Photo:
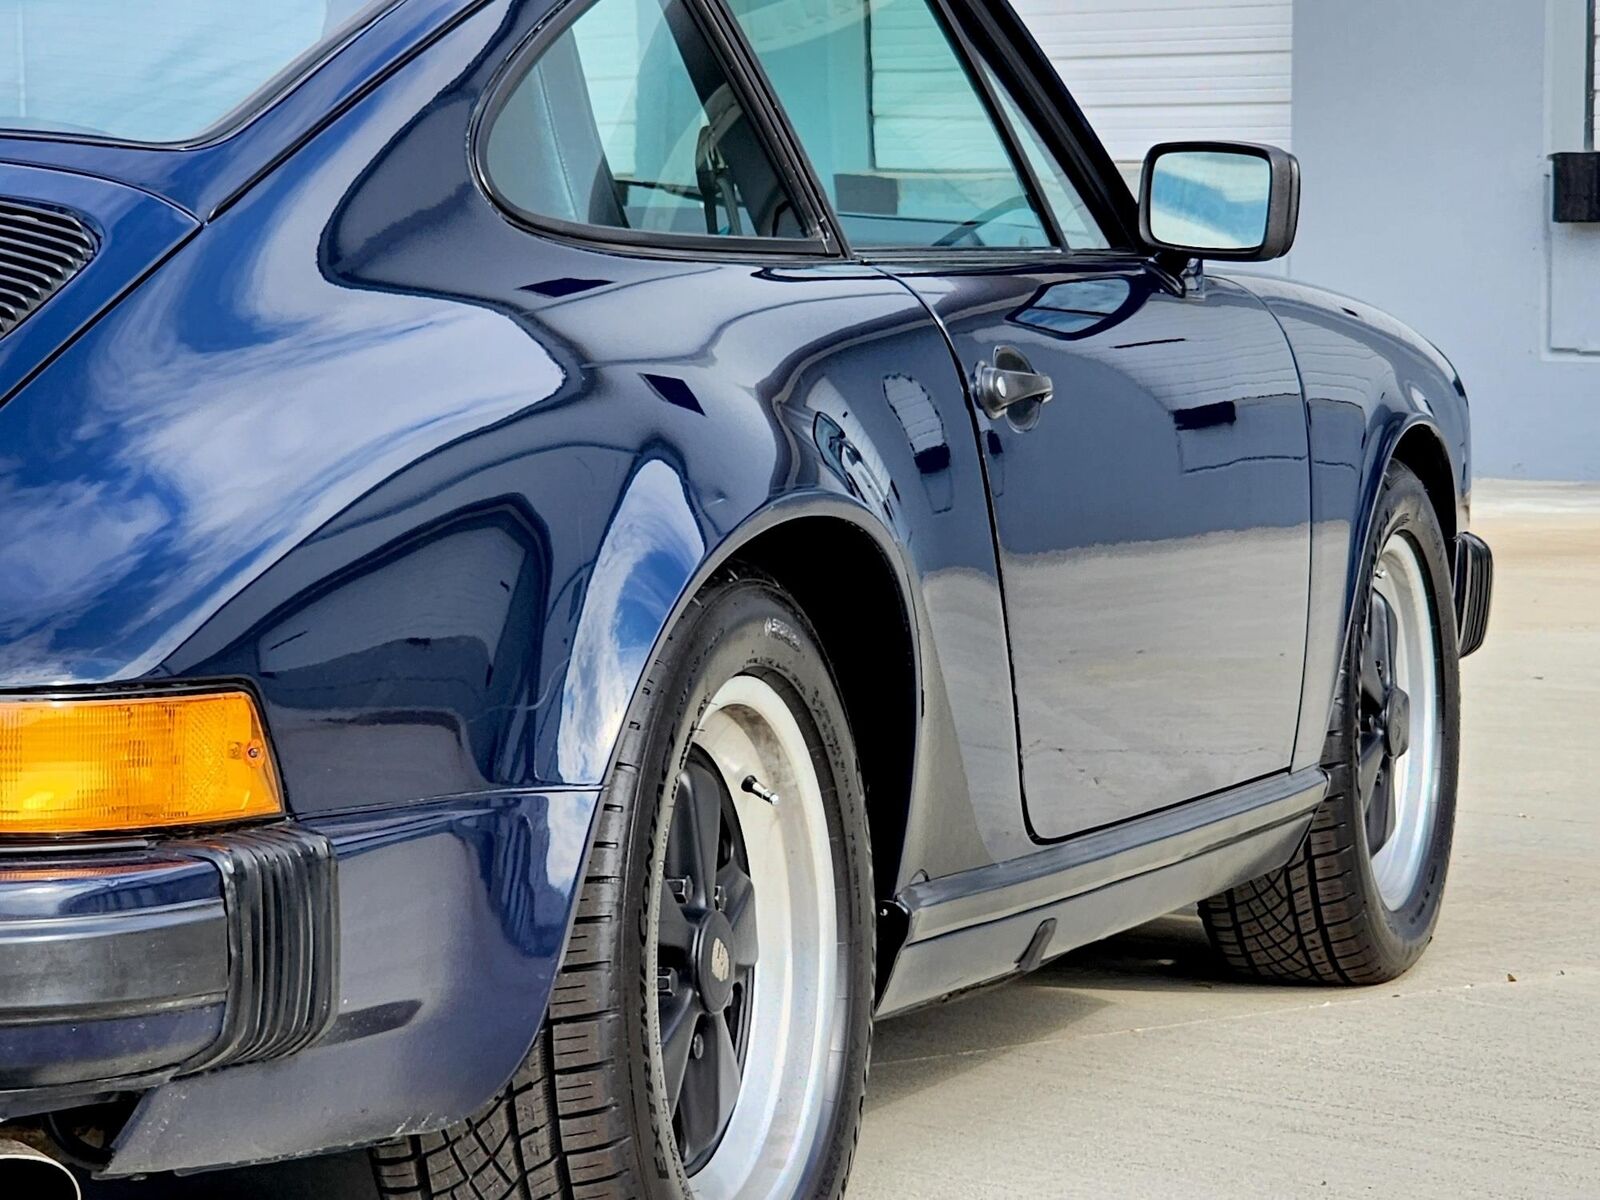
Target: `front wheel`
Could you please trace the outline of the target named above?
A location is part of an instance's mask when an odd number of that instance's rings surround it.
[[[871,869],[863,791],[849,726],[822,648],[792,600],[770,580],[729,575],[708,586],[676,628],[640,689],[597,820],[597,833],[575,924],[545,1022],[531,1054],[503,1094],[472,1120],[438,1133],[403,1139],[373,1151],[380,1191],[389,1197],[490,1200],[506,1197],[600,1200],[836,1197],[842,1194],[859,1130],[870,1040],[874,942]]]
[[[1323,758],[1330,789],[1299,852],[1286,866],[1201,903],[1200,912],[1213,943],[1232,968],[1258,977],[1344,984],[1375,983],[1393,979],[1411,966],[1426,948],[1438,919],[1453,836],[1459,744],[1458,648],[1449,554],[1424,486],[1406,466],[1394,462],[1387,471],[1367,553]]]

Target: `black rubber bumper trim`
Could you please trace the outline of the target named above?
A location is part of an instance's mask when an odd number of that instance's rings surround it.
[[[227,919],[221,899],[162,906],[127,912],[6,921],[0,941],[0,1022],[7,1026],[34,1023],[57,1023],[142,1015],[174,1008],[221,1003],[227,987]]]
[[[1454,586],[1460,657],[1467,657],[1481,646],[1486,636],[1490,611],[1494,569],[1492,553],[1486,541],[1469,532],[1462,532],[1457,538],[1455,579]]]
[[[269,1059],[292,1053],[324,1034],[335,1016],[339,965],[337,866],[329,839],[289,823],[134,846],[70,845],[46,855],[31,847],[0,855],[0,1117],[38,1110],[40,1096],[91,1094],[119,1081],[118,1091],[236,1062]]]
[[[338,974],[337,866],[331,843],[323,836],[295,826],[276,826],[170,845],[171,850],[211,862],[219,870],[228,918],[229,977],[223,1030],[214,1045],[179,1068],[183,1075],[228,1064],[281,1057],[305,1047],[326,1032],[336,1013],[335,993]]]

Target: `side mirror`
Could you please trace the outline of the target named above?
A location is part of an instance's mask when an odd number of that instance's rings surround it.
[[[1296,157],[1276,147],[1246,143],[1196,141],[1157,144],[1145,155],[1139,203],[1141,236],[1148,246],[1201,258],[1240,261],[1264,261],[1284,256],[1293,244],[1298,220],[1300,175]]]

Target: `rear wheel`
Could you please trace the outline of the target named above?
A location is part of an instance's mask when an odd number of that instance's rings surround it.
[[[834,1197],[842,1194],[859,1126],[870,1035],[873,953],[870,859],[862,788],[844,711],[821,648],[794,603],[769,580],[729,577],[710,585],[681,622],[641,688],[598,819],[598,830],[575,925],[544,1028],[507,1090],[474,1119],[436,1134],[404,1139],[373,1151],[377,1179],[385,1196],[416,1198],[634,1198]]]
[[[1199,910],[1215,946],[1234,969],[1260,977],[1346,984],[1386,982],[1411,967],[1431,939],[1440,909],[1453,833],[1459,737],[1458,650],[1449,560],[1436,516],[1422,484],[1404,464],[1393,463],[1386,474],[1337,692],[1323,759],[1330,789],[1300,850],[1286,866],[1202,903]]]

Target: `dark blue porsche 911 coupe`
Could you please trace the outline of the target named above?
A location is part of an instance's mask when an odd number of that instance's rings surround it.
[[[1277,148],[1191,140],[1151,150],[1136,199],[1016,16],[995,0],[221,0],[209,5],[9,0],[0,37],[0,1121],[0,1195],[67,1195],[66,1160],[106,1177],[185,1172],[365,1146],[386,1197],[837,1198],[861,1122],[873,1020],[1026,971],[1071,948],[1196,901],[1219,956],[1244,975],[1336,985],[1390,980],[1418,959],[1438,920],[1451,843],[1459,750],[1458,662],[1486,633],[1491,554],[1468,530],[1470,428],[1463,384],[1438,350],[1381,311],[1271,276],[1222,277],[1208,263],[1279,258],[1295,237],[1300,168]]]

